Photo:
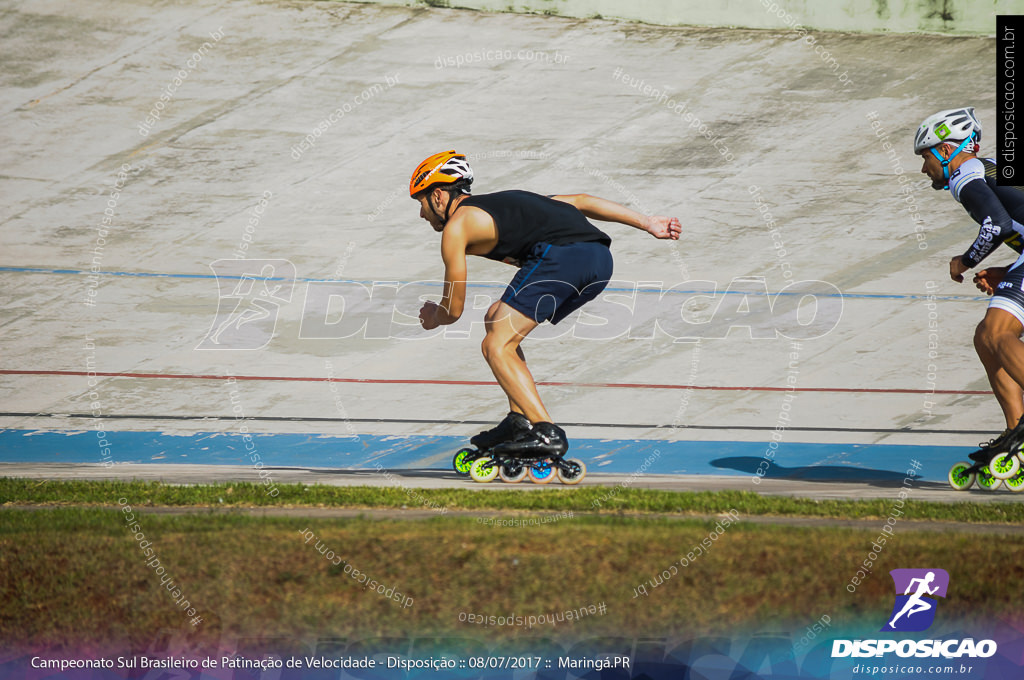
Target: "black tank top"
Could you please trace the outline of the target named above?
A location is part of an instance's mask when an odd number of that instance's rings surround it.
[[[527,191],[511,190],[468,197],[460,204],[479,208],[487,212],[495,222],[498,234],[498,244],[484,258],[518,264],[524,260],[535,244],[542,242],[558,245],[581,242],[599,242],[608,246],[612,243],[610,237],[588,221],[580,211],[570,204]]]

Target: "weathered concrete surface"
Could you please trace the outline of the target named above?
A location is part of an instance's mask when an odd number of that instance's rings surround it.
[[[452,0],[359,0],[363,2],[404,6],[442,5],[492,11],[509,11],[586,18],[599,17],[640,21],[651,24],[785,29],[800,26],[818,30],[903,33],[924,31],[957,34],[994,34],[997,14],[1024,14],[1024,2],[1018,0],[851,0],[810,3],[806,0],[730,0],[726,2],[703,2],[699,0],[643,0],[639,2],[624,2],[617,0]]]
[[[948,106],[973,104],[987,128],[983,151],[994,143],[994,41],[980,37],[818,35],[834,65],[791,32],[664,28],[564,18],[313,2],[44,2],[5,2],[0,105],[3,319],[3,370],[42,372],[0,375],[0,398],[5,412],[230,416],[237,405],[249,416],[498,420],[506,409],[497,387],[443,382],[492,380],[479,354],[480,324],[466,338],[418,336],[389,301],[327,307],[312,280],[436,281],[442,274],[436,238],[405,194],[410,169],[430,152],[453,147],[471,155],[480,192],[516,187],[549,193],[584,191],[683,218],[685,233],[675,245],[611,224],[618,283],[629,311],[615,339],[562,338],[526,342],[535,377],[569,384],[542,391],[557,421],[698,424],[713,429],[647,433],[574,430],[569,435],[767,440],[766,432],[731,431],[736,425],[776,426],[785,407],[791,425],[837,429],[827,432],[785,432],[785,440],[971,445],[1003,427],[993,398],[963,392],[988,389],[970,337],[985,308],[972,289],[948,281],[945,262],[972,240],[976,230],[962,209],[919,177],[909,138],[923,116]],[[299,281],[246,301],[268,313],[235,339],[276,333],[261,350],[199,350],[218,312],[218,288],[210,264],[235,255],[248,235],[244,257],[289,261]],[[796,351],[775,326],[800,334],[789,297],[772,313],[765,297],[722,296],[728,288],[778,292],[790,281],[808,280],[821,297],[818,321]],[[341,339],[310,339],[310,322],[351,318],[364,314],[371,330]],[[238,383],[234,405],[224,381],[146,378],[137,374],[258,375],[318,380]],[[703,335],[699,345],[645,332],[659,300],[682,334]],[[474,259],[469,274],[476,282],[505,282],[514,271],[506,266]],[[410,423],[359,427],[377,433],[451,433],[449,427]],[[822,392],[737,391],[728,387],[786,387],[787,379]],[[8,428],[53,427],[50,418],[5,417]],[[480,285],[471,322],[501,287]],[[399,308],[415,312],[416,298],[427,286],[403,288]],[[894,168],[910,176],[914,223]],[[645,383],[723,387],[692,391],[644,388]],[[120,420],[116,427],[164,430],[164,424]],[[70,428],[109,427],[107,420],[69,420]],[[317,432],[318,424],[253,427]],[[895,147],[893,165],[870,117]],[[465,53],[482,54],[479,62],[447,67]],[[92,370],[136,377],[67,375]],[[632,293],[638,282],[651,282],[655,292]],[[325,381],[333,376],[371,381],[357,384]],[[929,340],[929,312],[934,312],[938,335]],[[915,435],[928,428],[967,434]]]

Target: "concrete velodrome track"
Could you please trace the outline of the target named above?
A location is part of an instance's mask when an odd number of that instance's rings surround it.
[[[654,27],[606,21],[313,2],[4,2],[0,144],[3,148],[2,315],[0,475],[162,478],[178,483],[255,477],[249,442],[278,481],[391,484],[378,470],[391,468],[407,486],[473,485],[450,474],[449,457],[470,436],[507,410],[479,351],[483,311],[515,270],[476,257],[470,264],[472,311],[446,332],[424,333],[414,323],[420,297],[439,298],[439,241],[405,193],[411,169],[431,152],[454,147],[470,156],[479,193],[514,187],[548,193],[587,192],[683,220],[680,242],[661,242],[621,225],[605,225],[614,240],[615,280],[591,311],[526,342],[525,350],[546,402],[593,473],[585,482],[677,489],[733,488],[829,497],[891,496],[917,460],[917,499],[1016,499],[1006,491],[954,494],[944,484],[947,468],[1004,426],[970,342],[985,299],[948,279],[945,262],[971,242],[977,230],[948,194],[931,191],[911,150],[911,135],[922,117],[939,109],[972,104],[994,134],[994,40],[986,38],[815,33],[816,47],[794,32]]]

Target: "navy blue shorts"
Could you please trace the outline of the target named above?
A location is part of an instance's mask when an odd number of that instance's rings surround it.
[[[1001,309],[1013,315],[1019,321],[1024,325],[1024,264],[1021,257],[1005,275],[1003,279],[997,286],[993,295],[987,307]]]
[[[553,245],[541,242],[535,245],[517,274],[509,284],[500,300],[539,323],[550,320],[555,325],[588,302],[597,297],[604,289],[612,275],[613,263],[610,249],[600,242],[586,242],[561,245]]]

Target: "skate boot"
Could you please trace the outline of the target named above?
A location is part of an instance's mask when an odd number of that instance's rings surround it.
[[[1012,430],[1007,427],[1000,435],[986,443],[979,443],[979,449],[968,456],[973,462],[989,462],[996,453],[1007,451],[1007,447],[1009,436]]]
[[[491,448],[499,443],[513,439],[528,431],[532,427],[529,421],[525,416],[511,410],[506,417],[495,427],[481,432],[471,438],[470,443],[473,448],[464,448],[458,451],[453,458],[453,467],[456,473],[462,476],[469,476],[472,462],[486,455]]]
[[[496,426],[492,429],[483,431],[474,436],[470,440],[471,445],[483,451],[488,450],[500,443],[514,439],[522,432],[529,431],[532,426],[527,418],[523,415],[511,410],[506,417]]]
[[[499,474],[505,482],[518,482],[528,475],[533,483],[546,484],[556,477],[565,484],[578,484],[586,474],[586,465],[578,459],[565,459],[564,456],[568,449],[568,441],[563,429],[549,422],[538,422],[529,430],[517,438],[497,445],[489,453],[489,458],[474,461],[470,474],[477,481],[489,481]]]
[[[560,457],[568,451],[568,442],[564,430],[553,423],[545,422],[540,422],[535,424],[529,432],[517,438],[495,446],[495,453],[508,456],[529,459]]]

